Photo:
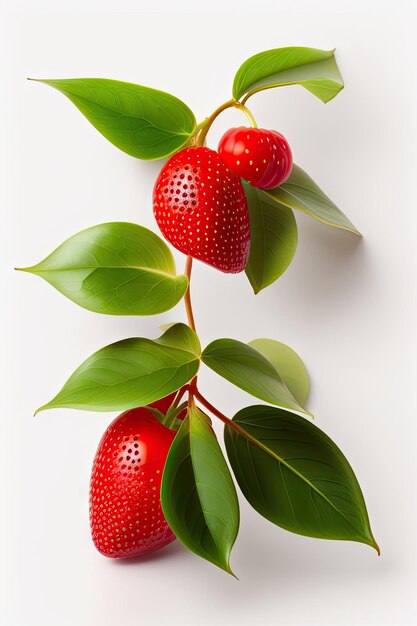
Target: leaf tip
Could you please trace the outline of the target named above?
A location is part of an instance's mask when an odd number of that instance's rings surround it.
[[[302,412],[313,420],[315,420],[315,415],[306,409],[302,407],[300,409]]]
[[[381,551],[379,546],[375,539],[372,536],[372,541],[370,545],[376,550],[378,556],[381,556]]]
[[[55,407],[49,402],[45,404],[36,409],[33,416],[36,417],[38,413],[39,413],[42,411],[47,410]]]
[[[229,574],[237,580],[239,581],[239,579],[233,571],[230,566],[229,562],[227,562],[225,566],[223,566],[224,571]]]

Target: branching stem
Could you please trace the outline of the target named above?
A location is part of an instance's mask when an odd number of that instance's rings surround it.
[[[256,120],[250,110],[243,104],[239,102],[232,98],[231,100],[227,101],[217,108],[207,120],[203,125],[197,137],[196,145],[203,146],[208,132],[213,123],[218,116],[225,110],[232,107],[237,108],[243,112],[244,112],[250,123],[253,128],[256,128],[257,126]]]

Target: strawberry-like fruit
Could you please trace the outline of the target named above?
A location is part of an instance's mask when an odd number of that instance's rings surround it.
[[[173,541],[175,537],[164,518],[160,501],[161,478],[168,452],[176,432],[163,426],[146,406],[125,412],[116,418],[107,429],[100,442],[93,465],[90,489],[90,522],[93,541],[100,553],[112,558],[118,558],[138,556],[158,549]],[[165,413],[173,399],[175,394],[149,405]]]
[[[221,157],[227,165],[231,169],[253,186],[262,189],[270,189],[278,186],[287,180],[291,172],[293,161],[291,150],[287,141],[281,134],[276,131],[257,128],[240,127],[230,129],[224,134],[219,143],[218,150]]]
[[[163,167],[155,183],[153,197],[155,218],[163,235],[172,245],[185,254],[200,260],[224,272],[231,273],[241,272],[247,264],[250,243],[249,216],[246,198],[240,178],[228,168],[216,152],[205,147],[190,147],[177,152]]]

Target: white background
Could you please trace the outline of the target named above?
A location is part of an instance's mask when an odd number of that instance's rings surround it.
[[[302,1],[210,2],[211,9],[193,2],[17,1],[3,8],[1,47],[2,178],[2,244],[1,355],[3,364],[1,404],[2,482],[7,494],[7,525],[2,533],[1,557],[7,602],[1,610],[0,622],[6,626],[245,625],[408,625],[416,624],[416,416],[416,159],[417,75],[416,13],[411,2]],[[319,425],[337,442],[351,462],[361,483],[382,556],[361,544],[313,540],[286,533],[260,517],[241,499],[241,530],[231,560],[239,582],[184,550],[178,541],[151,557],[123,562],[107,560],[95,551],[88,533],[88,487],[90,467],[100,436],[114,415],[60,410],[32,416],[34,409],[51,397],[80,362],[101,346],[131,335],[157,336],[159,323],[184,319],[183,306],[155,318],[102,317],[79,308],[34,276],[12,272],[12,267],[34,264],[77,230],[109,220],[135,221],[156,230],[151,209],[151,189],[160,164],[135,161],[105,141],[62,95],[45,86],[25,81],[26,76],[57,78],[99,76],[137,82],[172,92],[189,104],[200,120],[229,97],[233,74],[244,59],[260,50],[287,45],[304,45],[328,49],[334,47],[347,88],[327,106],[299,87],[263,92],[250,101],[259,125],[284,132],[292,146],[295,158],[350,217],[364,235],[363,241],[298,214],[299,244],[293,265],[278,282],[255,297],[244,275],[227,276],[195,262],[192,290],[197,325],[203,344],[221,335],[246,341],[259,336],[271,336],[292,345],[305,360],[313,381],[309,406]],[[201,377],[201,389],[229,415],[252,400],[205,370]],[[208,142],[214,147],[221,131],[244,122],[239,112],[227,112],[215,126]],[[185,259],[177,253],[179,268]]]

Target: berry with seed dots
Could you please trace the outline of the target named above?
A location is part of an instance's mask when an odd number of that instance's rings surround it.
[[[228,168],[216,152],[205,147],[190,147],[177,152],[163,167],[155,183],[153,197],[155,218],[164,237],[177,249],[224,272],[235,273],[243,271],[248,261],[250,239],[249,226],[249,216],[246,198],[240,178]]]
[[[93,541],[99,552],[108,557],[119,558],[138,556],[161,548],[174,540],[175,536],[169,527],[163,514],[160,501],[160,488],[162,474],[169,449],[176,432],[165,427],[157,419],[145,406],[125,412],[116,418],[107,429],[100,442],[93,465],[90,487],[90,524]],[[176,394],[172,394],[150,405],[165,413]]]
[[[224,134],[219,143],[218,150],[226,165],[253,186],[262,189],[269,189],[277,187],[287,180],[291,172],[293,162],[291,150],[287,141],[281,134],[276,131],[257,128],[240,127],[230,129]]]

